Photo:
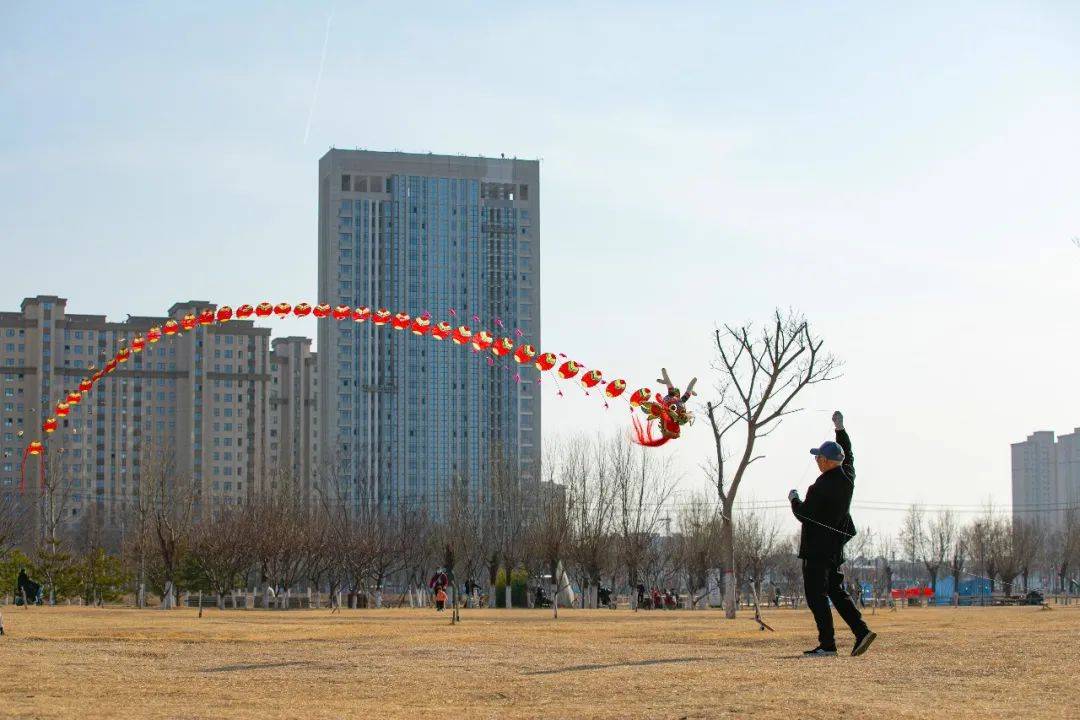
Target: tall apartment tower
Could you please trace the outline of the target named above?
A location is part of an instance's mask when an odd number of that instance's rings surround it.
[[[57,487],[50,512],[62,514],[63,524],[73,524],[93,512],[106,530],[122,531],[122,518],[153,458],[166,456],[171,477],[193,480],[199,513],[243,502],[259,491],[266,478],[265,446],[269,379],[269,330],[255,327],[251,322],[235,321],[221,326],[200,327],[146,347],[88,393],[52,435],[45,436],[48,480]],[[164,317],[130,317],[124,322],[109,321],[105,316],[67,313],[67,300],[52,295],[24,299],[20,312],[0,312],[0,390],[3,405],[0,420],[0,493],[14,496],[18,489],[23,448],[30,439],[40,438],[42,419],[51,416],[62,392],[76,390],[79,382],[123,345],[152,327],[214,305],[195,301],[174,304]],[[40,463],[31,458],[22,499],[40,509]],[[35,514],[35,532],[40,532],[44,510]]]
[[[319,502],[318,487],[319,420],[317,410],[318,387],[317,354],[311,351],[311,339],[304,337],[286,337],[273,339],[271,353],[272,383],[269,393],[270,423],[268,437],[270,472],[293,482],[301,491],[310,504]]]
[[[1069,509],[1080,512],[1080,427],[1071,434],[1063,435],[1056,439],[1053,431],[1038,431],[1029,436],[1025,442],[1011,444],[1012,474],[1012,497],[1015,520],[1032,520],[1040,522],[1049,529],[1060,528]]]
[[[443,320],[491,330],[540,346],[539,259],[539,162],[526,160],[341,150],[333,149],[321,158],[319,168],[319,300],[334,305],[382,307],[415,315],[430,312],[433,323]],[[320,323],[318,360],[321,389],[322,462],[332,469],[334,488],[358,507],[425,508],[437,516],[446,509],[451,488],[466,489],[471,503],[485,498],[491,461],[507,462],[524,482],[539,477],[540,403],[534,368],[509,367],[502,361],[489,366],[486,357],[458,346],[362,323]]]

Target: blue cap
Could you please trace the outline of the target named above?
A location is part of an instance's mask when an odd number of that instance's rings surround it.
[[[810,452],[812,455],[824,457],[826,459],[841,462],[845,459],[845,453],[839,444],[833,441],[826,441],[818,448],[811,449]]]

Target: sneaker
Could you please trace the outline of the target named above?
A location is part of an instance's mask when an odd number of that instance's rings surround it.
[[[870,645],[877,637],[876,633],[868,630],[865,634],[857,637],[855,644],[851,653],[852,656],[859,656],[866,652]]]
[[[826,657],[834,657],[838,654],[835,648],[830,649],[819,646],[812,650],[804,651],[803,656],[807,658]]]

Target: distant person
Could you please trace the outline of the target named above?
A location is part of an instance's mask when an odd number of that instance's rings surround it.
[[[654,586],[651,590],[651,609],[662,609],[661,596],[658,588]]]
[[[636,587],[636,607],[642,607],[644,600],[645,593],[646,589],[643,583],[639,582]]]
[[[837,410],[833,415],[836,441],[827,441],[811,451],[821,473],[808,490],[806,500],[800,500],[797,490],[791,490],[788,497],[794,514],[802,526],[798,557],[802,559],[806,600],[817,625],[819,643],[817,647],[804,653],[808,657],[824,657],[837,655],[830,601],[856,636],[851,655],[858,656],[865,652],[877,636],[866,625],[845,588],[843,574],[838,570],[843,561],[843,546],[856,532],[849,513],[854,488],[855,470],[850,439],[844,427],[842,414]]]
[[[445,607],[447,599],[447,594],[445,589],[443,586],[439,586],[435,593],[436,611],[443,611]]]
[[[776,608],[779,608],[781,602],[782,596],[779,587],[774,587],[774,594],[773,603]]]

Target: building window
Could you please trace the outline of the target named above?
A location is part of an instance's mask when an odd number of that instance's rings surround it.
[[[351,186],[350,179],[351,181],[351,176],[347,174],[343,174],[341,177],[341,192],[348,192],[351,190]]]

